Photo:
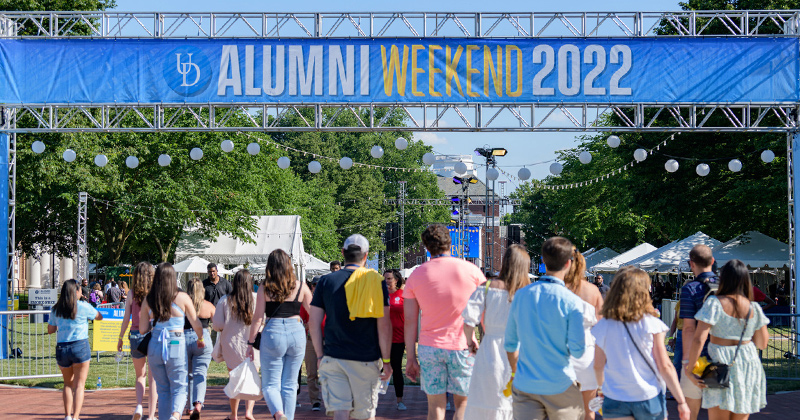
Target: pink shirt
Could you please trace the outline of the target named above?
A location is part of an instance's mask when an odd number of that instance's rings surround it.
[[[461,316],[470,296],[480,284],[486,281],[484,276],[477,266],[461,259],[446,256],[433,259],[421,265],[409,276],[404,289],[404,299],[416,299],[421,311],[421,321],[419,337],[419,344],[448,350],[463,350],[467,348],[466,340],[463,330],[463,320]]]
[[[135,299],[131,293],[131,325],[130,330],[137,331],[139,330],[139,321],[141,305],[137,303]]]

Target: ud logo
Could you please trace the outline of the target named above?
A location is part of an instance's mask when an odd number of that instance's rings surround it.
[[[187,53],[184,55],[188,56],[187,61],[183,62],[181,60],[181,53],[176,53],[177,70],[183,77],[181,86],[186,87],[190,86],[194,86],[200,79],[200,70],[199,66],[191,61],[193,53]],[[190,82],[188,82],[188,78],[193,71],[194,79]]]
[[[192,46],[182,46],[172,50],[164,57],[162,73],[165,81],[171,90],[183,97],[191,97],[200,95],[210,86],[213,75],[212,67],[208,56],[199,48]]]

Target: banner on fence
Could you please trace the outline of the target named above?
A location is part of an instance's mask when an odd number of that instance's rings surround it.
[[[92,351],[111,351],[116,352],[120,331],[123,321],[124,309],[118,308],[100,308],[96,309],[103,315],[103,321],[94,321],[94,325],[92,345]],[[127,338],[130,330],[130,322],[123,336],[123,351],[130,352],[130,344]]]
[[[474,39],[408,38],[390,39],[130,39],[100,40],[94,39],[0,40],[0,104],[47,104],[92,103],[96,104],[273,103],[455,103],[620,103],[643,102],[676,103],[769,103],[798,101],[798,61],[800,49],[796,38],[739,38]]]

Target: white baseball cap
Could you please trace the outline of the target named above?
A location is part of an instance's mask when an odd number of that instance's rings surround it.
[[[358,246],[362,252],[367,253],[369,249],[369,243],[367,239],[362,235],[358,234],[354,234],[350,236],[345,240],[342,250],[346,250],[352,245]]]

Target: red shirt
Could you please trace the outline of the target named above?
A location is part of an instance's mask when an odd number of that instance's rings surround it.
[[[397,291],[389,295],[390,311],[390,317],[393,329],[392,339],[392,343],[404,343],[404,305],[403,290],[399,288]]]
[[[760,289],[755,286],[753,286],[753,290],[754,302],[763,302],[766,300],[766,296]]]
[[[300,310],[300,314],[299,314],[302,320],[307,333],[309,333],[309,327],[308,325],[310,316],[303,306],[301,306]],[[323,317],[322,324],[322,328],[323,334],[324,336],[324,329],[325,325],[326,317]]]

